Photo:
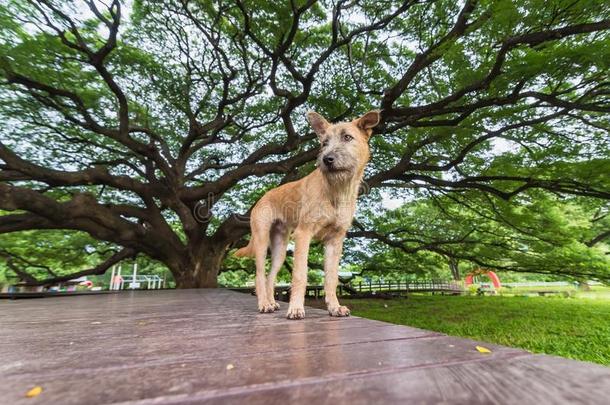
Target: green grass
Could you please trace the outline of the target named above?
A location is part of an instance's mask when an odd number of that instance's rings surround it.
[[[572,299],[544,297],[516,297],[440,296],[413,296],[391,300],[371,299],[344,300],[344,304],[351,307],[353,315],[441,332],[451,335],[471,338],[509,346],[518,347],[537,353],[544,353],[603,364],[610,366],[610,300]]]
[[[557,286],[543,287],[539,286],[533,287],[518,287],[512,288],[504,287],[499,290],[499,294],[504,296],[523,295],[534,294],[539,291],[556,291],[569,293],[569,297],[578,298],[601,299],[610,300],[610,288],[606,286],[591,286],[589,290],[587,291],[576,288],[573,286]]]

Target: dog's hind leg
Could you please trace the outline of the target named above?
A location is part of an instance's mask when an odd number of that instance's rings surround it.
[[[279,304],[275,302],[275,285],[276,277],[282,266],[285,260],[287,247],[289,238],[289,232],[285,225],[281,223],[277,223],[272,226],[270,238],[271,242],[271,268],[267,278],[267,297],[270,303],[274,308],[276,310],[280,308]]]
[[[265,279],[266,257],[269,244],[269,226],[263,220],[260,224],[252,220],[252,232],[253,248],[255,256],[256,271],[255,282],[255,287],[258,304],[258,308],[259,312],[274,312],[274,308],[270,303],[267,295]]]

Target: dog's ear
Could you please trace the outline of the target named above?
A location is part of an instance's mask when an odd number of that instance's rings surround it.
[[[373,110],[368,112],[356,120],[356,125],[363,130],[370,134],[372,129],[379,124],[381,118],[379,110]]]
[[[307,118],[310,124],[318,136],[323,135],[330,124],[328,122],[323,116],[313,111],[308,111]]]

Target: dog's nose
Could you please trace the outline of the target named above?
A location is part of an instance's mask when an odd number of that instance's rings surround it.
[[[333,165],[335,158],[334,156],[329,154],[323,157],[323,161],[325,165],[330,167],[331,166]]]

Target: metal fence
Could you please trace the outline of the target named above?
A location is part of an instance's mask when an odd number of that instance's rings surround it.
[[[351,284],[352,288],[359,292],[402,292],[415,292],[419,291],[424,292],[432,292],[437,291],[441,292],[445,291],[450,292],[458,292],[463,291],[463,283],[455,281],[435,280],[420,280],[416,281],[409,281],[383,282],[379,281],[375,282],[360,282],[356,284]]]

